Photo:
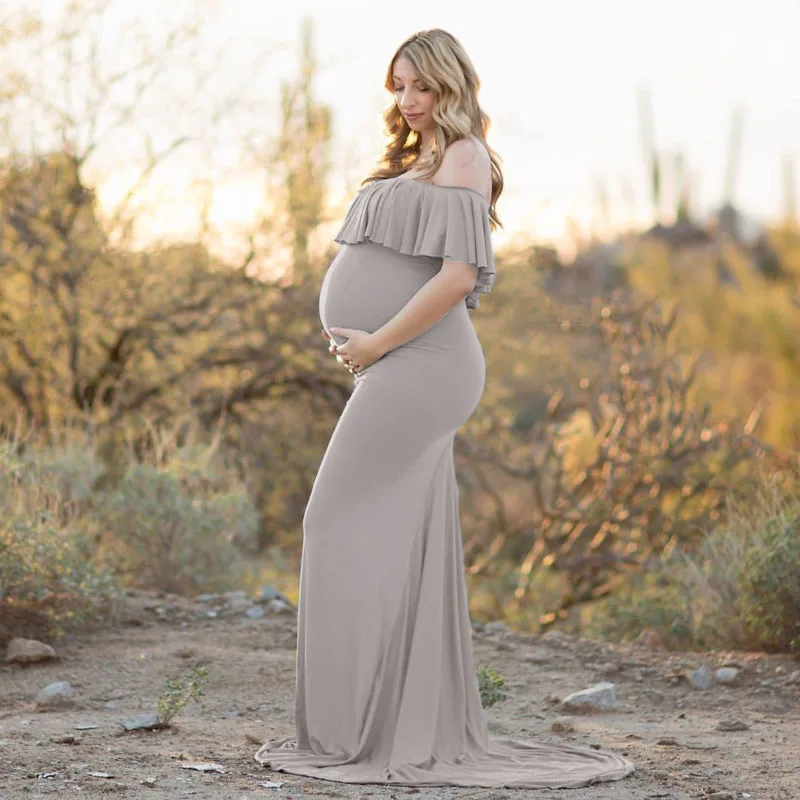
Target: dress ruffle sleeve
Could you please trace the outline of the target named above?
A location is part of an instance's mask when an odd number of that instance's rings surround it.
[[[379,244],[410,256],[426,256],[467,263],[477,271],[476,284],[465,300],[468,309],[479,308],[479,294],[491,293],[496,275],[488,203],[480,193],[467,187],[439,185],[395,177],[371,182],[362,188],[351,205],[334,240],[339,243],[354,244],[365,241]]]

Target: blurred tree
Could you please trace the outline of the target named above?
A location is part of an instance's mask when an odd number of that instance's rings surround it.
[[[154,33],[133,18],[127,31],[112,30],[106,14],[114,3],[73,3],[53,20],[21,23],[1,41],[6,91],[0,95],[0,120],[5,158],[0,161],[0,426],[12,427],[19,411],[46,433],[73,420],[97,430],[109,481],[128,437],[147,446],[149,426],[171,426],[190,413],[206,429],[224,419],[226,444],[239,448],[254,476],[250,483],[265,517],[263,545],[279,530],[296,530],[321,445],[350,393],[350,378],[327,354],[317,322],[317,285],[312,281],[284,282],[273,268],[284,222],[273,208],[255,223],[242,259],[234,264],[212,254],[214,235],[207,223],[194,242],[136,246],[135,239],[147,211],[153,176],[181,151],[204,144],[211,146],[241,100],[238,83],[228,95],[212,91],[222,63],[202,44],[203,14]],[[315,267],[307,242],[322,215],[331,113],[314,103],[311,88],[316,65],[306,22],[300,79],[284,86],[283,132],[262,168],[284,174],[297,275]],[[144,157],[115,206],[103,212],[91,184],[92,162],[108,163],[117,145],[116,134],[124,134],[128,154],[139,136]],[[171,125],[148,125],[147,108],[169,113]],[[125,49],[111,59],[105,49],[113,34],[124,37]],[[189,85],[186,104],[164,100]],[[53,67],[45,73],[35,68],[43,58]],[[24,120],[37,119],[26,139]],[[51,91],[56,75],[60,91]]]
[[[576,314],[565,315],[559,327],[565,336],[594,342],[594,355],[573,359],[550,389],[546,406],[542,397],[531,397],[539,410],[521,426],[520,395],[507,398],[520,409],[516,418],[503,411],[504,401],[482,416],[479,434],[470,426],[460,452],[471,460],[461,467],[494,509],[465,545],[470,575],[499,580],[507,590],[513,574],[513,600],[504,602],[502,612],[518,615],[545,605],[538,624],[548,626],[567,616],[570,609],[607,595],[679,545],[690,550],[704,531],[721,522],[730,491],[746,495],[757,483],[760,468],[788,470],[800,478],[800,464],[793,464],[791,453],[768,447],[754,436],[764,408],[760,403],[740,416],[721,418],[694,398],[694,384],[703,353],[684,354],[674,346],[679,315],[674,304],[632,299],[620,290]],[[557,578],[544,599],[536,592],[546,574]]]
[[[317,69],[312,42],[312,24],[309,17],[303,20],[300,74],[297,81],[283,83],[282,88],[282,124],[277,161],[285,169],[289,224],[293,235],[292,248],[293,275],[296,282],[307,280],[310,276],[309,237],[321,222],[325,204],[325,190],[329,169],[328,151],[331,137],[331,113],[328,107],[317,104],[314,100],[312,83]]]

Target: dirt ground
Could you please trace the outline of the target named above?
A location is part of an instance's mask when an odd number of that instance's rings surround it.
[[[422,798],[462,797],[500,800],[531,792],[535,798],[640,800],[693,798],[779,800],[800,800],[800,662],[791,658],[743,653],[676,653],[642,645],[618,646],[551,633],[539,637],[510,631],[489,632],[476,625],[473,638],[477,666],[494,667],[505,679],[508,699],[486,709],[492,734],[599,746],[629,755],[638,771],[621,781],[576,790],[389,786],[322,781],[268,770],[252,758],[262,741],[292,736],[296,617],[291,610],[250,619],[241,608],[216,614],[200,602],[136,592],[131,595],[123,619],[113,628],[70,636],[54,644],[58,659],[28,666],[0,665],[0,798],[79,798],[104,795],[160,800],[188,797],[233,800],[322,796],[349,798],[418,796]],[[204,695],[178,713],[171,729],[125,733],[119,720],[153,710],[166,678],[176,677],[196,665],[207,665],[209,676]],[[559,733],[552,729],[554,720],[567,716],[558,699],[603,680],[616,683],[616,710],[568,715],[575,730]],[[733,684],[694,690],[685,677],[687,670],[699,666],[736,665],[742,671]],[[70,681],[75,695],[71,705],[53,710],[39,709],[33,699],[42,688],[56,681]],[[203,772],[183,767],[200,763],[220,764],[220,772]]]

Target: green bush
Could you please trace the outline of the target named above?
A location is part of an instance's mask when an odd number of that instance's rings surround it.
[[[29,474],[34,475],[39,482],[47,483],[50,490],[56,493],[62,502],[77,510],[84,510],[91,504],[94,484],[102,471],[102,467],[92,446],[87,443],[69,443],[62,446],[51,446],[38,447],[26,453],[24,460],[29,466]]]
[[[5,640],[16,634],[59,632],[72,625],[112,617],[119,607],[122,593],[111,572],[93,560],[94,545],[85,522],[69,509],[74,498],[59,480],[47,479],[47,469],[41,470],[34,453],[28,452],[23,458],[14,442],[1,442],[0,447],[0,620],[0,639]]]
[[[173,718],[190,702],[203,695],[208,675],[208,670],[206,666],[197,666],[175,679],[166,679],[164,690],[157,700],[157,713],[160,727],[169,727]]]
[[[477,671],[478,682],[482,706],[485,708],[489,707],[500,701],[506,700],[507,696],[502,690],[504,683],[504,679],[496,670],[484,667],[480,667]]]
[[[800,493],[782,488],[775,480],[766,479],[757,492],[756,501],[748,505],[730,503],[725,524],[708,533],[692,554],[677,550],[649,573],[636,576],[627,587],[598,605],[589,624],[591,632],[617,639],[632,639],[645,630],[657,631],[668,648],[735,648],[800,653]]]
[[[258,514],[244,489],[217,490],[218,482],[202,480],[185,481],[182,476],[182,466],[174,464],[162,468],[147,464],[133,464],[127,469],[117,487],[106,496],[98,507],[98,514],[105,530],[104,550],[127,581],[140,587],[185,593],[230,588],[244,572],[243,554],[252,546],[258,530]]]
[[[697,629],[689,600],[681,581],[682,575],[679,566],[673,561],[669,561],[648,574],[637,576],[616,593],[597,605],[589,625],[590,632],[613,640],[626,640],[634,638],[646,630],[657,631],[667,648],[703,647],[709,646],[703,639],[703,633]]]
[[[800,653],[800,501],[765,521],[756,538],[747,542],[743,555],[741,579],[741,593],[738,601],[740,618],[750,639],[769,651],[787,651]]]
[[[113,617],[123,601],[122,584],[179,592],[213,591],[240,586],[246,573],[245,557],[254,551],[259,523],[258,514],[238,473],[213,446],[189,445],[176,446],[165,436],[143,455],[153,463],[139,463],[131,449],[121,450],[112,480],[99,481],[105,473],[94,439],[76,434],[43,445],[30,436],[25,441],[0,438],[0,643],[15,635],[42,636],[91,619]]]

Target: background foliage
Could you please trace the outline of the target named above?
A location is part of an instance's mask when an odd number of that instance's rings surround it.
[[[351,379],[328,354],[318,321],[318,291],[334,248],[319,233],[336,214],[327,197],[332,112],[314,99],[315,52],[306,26],[298,79],[283,86],[278,140],[247,140],[253,168],[261,171],[275,203],[244,233],[241,257],[219,256],[219,232],[204,224],[193,241],[139,243],[143,191],[161,167],[183,149],[210,141],[237,99],[234,95],[201,120],[175,105],[175,138],[156,145],[136,123],[146,98],[163,86],[176,62],[201,82],[209,79],[193,22],[154,43],[141,34],[142,58],[116,74],[92,59],[105,5],[72,5],[67,27],[53,31],[30,17],[5,31],[4,92],[0,98],[0,601],[4,634],[45,624],[112,615],[122,586],[133,584],[188,593],[273,581],[290,594],[296,590],[304,507],[327,440],[351,390]],[[587,241],[572,264],[563,264],[549,247],[509,246],[499,254],[496,290],[473,318],[487,356],[488,380],[481,406],[456,439],[467,574],[475,617],[508,619],[518,627],[586,626],[620,637],[657,627],[675,645],[796,648],[799,562],[796,500],[746,519],[739,510],[771,491],[790,499],[797,484],[800,437],[800,230],[793,216],[764,229],[755,245],[737,234],[736,210],[728,204],[711,224],[695,221],[684,194],[673,216],[605,243]],[[101,209],[91,176],[115,129],[141,133],[141,171],[112,212]],[[59,108],[45,76],[13,56],[21,45],[52,57],[67,84],[87,101],[75,112]],[[20,137],[17,121],[33,107],[38,115],[37,137]],[[654,145],[646,165],[657,197],[664,169]]]

